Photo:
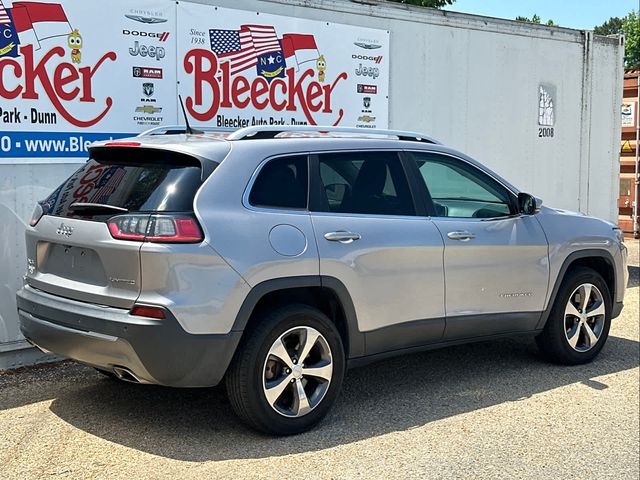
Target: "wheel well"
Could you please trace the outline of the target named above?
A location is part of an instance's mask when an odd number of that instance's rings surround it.
[[[615,302],[615,277],[614,268],[608,260],[602,257],[585,257],[574,260],[566,271],[569,271],[577,267],[586,267],[594,270],[602,276],[606,283],[610,293],[612,302]]]
[[[322,311],[334,324],[340,334],[346,354],[349,352],[349,340],[347,320],[344,309],[338,297],[334,291],[328,288],[319,286],[308,286],[282,289],[269,292],[262,296],[255,306],[250,316],[244,331],[245,333],[251,331],[262,315],[279,307],[294,304],[304,304]]]

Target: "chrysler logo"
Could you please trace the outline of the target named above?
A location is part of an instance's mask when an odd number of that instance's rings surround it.
[[[382,47],[380,46],[382,45],[365,42],[354,42],[354,45],[364,49],[369,50],[378,49]]]
[[[61,224],[56,231],[56,234],[61,235],[68,237],[72,235],[73,231],[73,227],[68,226],[63,223],[61,223]]]
[[[146,24],[156,24],[163,23],[167,22],[167,19],[156,17],[150,16],[146,16],[131,14],[125,14],[125,17],[131,20]]]

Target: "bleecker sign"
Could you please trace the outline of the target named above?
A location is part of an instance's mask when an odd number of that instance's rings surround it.
[[[209,121],[216,115],[221,107],[242,109],[250,105],[260,111],[269,107],[277,112],[286,111],[295,112],[300,108],[309,124],[318,124],[313,116],[315,112],[332,113],[331,97],[336,85],[348,77],[345,72],[340,73],[331,84],[323,85],[316,81],[305,81],[314,77],[314,71],[308,70],[296,78],[294,67],[285,70],[285,78],[276,78],[269,82],[264,78],[258,77],[250,81],[244,76],[231,77],[231,65],[228,61],[220,64],[216,54],[203,50],[192,50],[186,54],[184,67],[186,72],[193,75],[195,95],[187,98],[186,104],[189,112],[196,120]],[[203,93],[206,88],[212,99],[206,110],[200,112],[195,108],[203,105]],[[344,111],[341,107],[332,123],[336,126],[343,117]],[[220,73],[221,81],[215,78]]]
[[[19,49],[23,61],[11,58],[0,58],[0,95],[3,99],[12,100],[19,98],[23,100],[38,100],[41,95],[45,95],[59,114],[72,125],[79,127],[90,127],[97,123],[107,114],[113,103],[112,97],[106,97],[101,111],[91,118],[83,119],[74,116],[65,105],[76,100],[80,102],[95,104],[96,100],[93,90],[93,78],[100,69],[104,62],[116,60],[117,56],[115,52],[106,52],[95,65],[78,68],[73,64],[62,60],[66,52],[62,47],[56,47],[47,52],[38,62],[34,59],[33,45],[27,45]]]
[[[290,124],[341,125],[371,127],[374,118],[377,126],[383,128],[388,124],[388,59],[389,32],[363,28],[260,13],[259,18],[252,12],[181,2],[178,6],[178,89],[184,98],[187,112],[198,123],[223,127]],[[364,76],[374,91],[382,93],[380,101],[372,104],[371,116],[362,117],[362,96],[357,86]],[[366,41],[380,45],[374,56],[360,53],[354,42]]]
[[[177,96],[182,93],[187,113],[196,125],[238,127],[253,125],[320,124],[385,128],[388,123],[389,32],[378,30],[191,3],[150,0],[109,0],[107,9],[99,0],[0,0],[0,162],[74,162],[86,156],[87,146],[92,141],[128,136],[158,125],[179,123]],[[363,98],[376,97],[363,112]]]
[[[158,7],[158,0],[110,0],[107,8],[97,0],[0,0],[0,119],[0,163],[51,160],[66,162],[86,156],[86,145],[92,141],[129,136],[149,127],[140,123],[136,109],[141,103],[143,83],[153,81],[153,99],[158,99],[163,108],[162,118],[171,123],[177,122],[175,67],[167,62],[167,58],[175,58],[175,24],[176,6],[172,1]],[[154,12],[152,17],[167,21],[149,24],[138,21],[142,11]]]

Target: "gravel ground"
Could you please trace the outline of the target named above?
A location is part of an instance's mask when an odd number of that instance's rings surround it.
[[[631,241],[630,278],[622,316],[614,321],[608,343],[596,361],[586,366],[560,367],[542,362],[531,339],[507,340],[451,348],[393,359],[348,372],[343,392],[332,414],[314,431],[294,437],[272,438],[254,433],[236,422],[222,388],[199,390],[178,390],[114,382],[85,367],[67,362],[0,375],[0,479],[39,478],[287,478],[332,479],[363,478],[515,478],[638,479],[640,455],[639,368],[639,282],[638,241]]]

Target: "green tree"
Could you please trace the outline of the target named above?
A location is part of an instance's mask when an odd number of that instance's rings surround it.
[[[640,10],[638,13],[634,12],[629,13],[623,20],[622,30],[626,38],[625,51],[625,64],[627,68],[640,68]]]
[[[618,34],[622,33],[622,28],[623,20],[618,17],[611,17],[610,19],[601,25],[594,28],[594,33],[598,35],[605,35],[603,36]]]
[[[625,68],[636,68],[640,67],[640,12],[633,11],[623,18],[613,17],[601,25],[594,28],[594,33],[600,35],[609,35],[624,34],[626,39],[625,48]]]
[[[403,3],[413,5],[423,6],[424,7],[439,8],[443,7],[447,5],[452,5],[456,0],[389,0],[398,3]]]
[[[541,17],[536,14],[534,14],[530,20],[528,17],[522,16],[517,16],[515,19],[516,21],[533,23],[536,24],[541,24]],[[557,26],[557,25],[551,18],[544,23],[548,26]]]

